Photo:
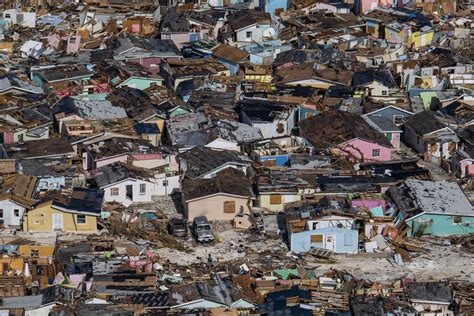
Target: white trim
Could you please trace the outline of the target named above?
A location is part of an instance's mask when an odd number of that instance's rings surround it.
[[[474,213],[473,215],[465,214],[446,213],[425,212],[422,212],[422,213],[416,215],[412,217],[405,219],[405,221],[409,221],[413,220],[418,217],[426,214],[427,215],[437,215],[454,216],[470,217],[474,217]]]
[[[379,112],[388,108],[396,109],[397,110],[404,112],[411,115],[414,115],[414,113],[407,110],[402,109],[392,105],[391,105],[384,107],[365,114],[362,116],[369,116]]]
[[[256,198],[249,196],[243,196],[226,193],[222,192],[217,192],[219,193],[216,193],[200,197],[198,197],[188,200],[186,200],[186,203],[193,202],[199,200],[216,196],[221,195],[231,197],[247,199],[249,198],[252,199],[252,200]],[[250,192],[249,193],[250,195]]]

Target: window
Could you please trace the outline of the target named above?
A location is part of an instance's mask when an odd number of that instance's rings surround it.
[[[246,38],[249,38],[247,39],[252,38],[252,32],[250,31],[248,32],[246,32]]]
[[[225,201],[224,204],[224,213],[235,213],[235,207],[236,209],[235,201]]]
[[[404,116],[402,115],[395,115],[394,114],[393,119],[394,124],[398,125],[403,124]]]
[[[76,38],[74,37],[70,37],[69,42],[69,44],[74,45],[76,44]]]
[[[111,188],[111,196],[118,196],[119,194],[119,188]]]
[[[19,217],[20,215],[20,210],[18,209],[14,209],[14,216]]]
[[[141,184],[140,185],[140,194],[143,195],[146,193],[146,185],[147,184],[143,183]]]
[[[86,224],[86,215],[76,215],[77,219],[77,223],[80,224]]]
[[[5,19],[10,19],[11,17],[10,13],[6,13],[5,15]]]
[[[39,257],[39,250],[35,249],[32,249],[31,252],[31,257]]]
[[[453,217],[453,223],[456,224],[461,224],[462,222],[462,216],[456,215],[454,216]]]
[[[309,118],[314,116],[314,113],[310,112],[308,112],[305,114],[305,118]]]
[[[392,133],[386,133],[386,136],[389,141],[393,140],[392,139]]]
[[[280,133],[284,133],[284,124],[282,123],[278,123],[277,128],[277,132]]]
[[[380,149],[373,149],[372,152],[372,157],[379,157],[380,155]]]
[[[319,234],[317,235],[311,235],[311,243],[323,243],[323,235]]]
[[[278,205],[282,203],[282,199],[281,195],[270,195],[270,204],[273,205]]]
[[[388,92],[385,90],[382,91],[382,96],[387,96]]]
[[[3,218],[3,209],[0,209],[0,218]]]

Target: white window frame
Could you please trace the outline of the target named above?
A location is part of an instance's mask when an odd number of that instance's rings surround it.
[[[140,183],[139,186],[139,194],[141,195],[145,195],[146,193],[146,183]]]
[[[405,117],[404,115],[393,115],[393,123],[395,124],[402,124]],[[397,123],[397,119],[401,119],[402,122],[398,123]]]
[[[84,214],[76,214],[76,221],[78,225],[86,225],[87,223],[87,216]],[[81,216],[81,217],[83,216],[84,217],[84,221],[83,223],[79,221],[79,217]]]
[[[381,153],[380,149],[376,148],[377,149],[372,149],[372,157],[380,157]]]
[[[114,187],[110,189],[110,195],[113,196],[119,196],[119,188]]]

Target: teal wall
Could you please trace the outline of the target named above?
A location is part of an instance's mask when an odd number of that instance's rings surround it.
[[[161,86],[163,81],[162,79],[144,78],[131,77],[119,85],[119,87],[126,86],[141,90],[142,90],[146,89],[150,87],[152,83],[156,83],[157,85]]]
[[[190,112],[189,110],[181,108],[182,107],[178,107],[169,114],[170,117],[174,117],[186,114],[189,114]]]
[[[464,235],[474,233],[474,216],[462,216],[462,224],[454,224],[454,217],[451,215],[424,214],[407,221],[409,229],[408,234],[412,237],[416,235],[418,231],[422,230],[424,235],[446,236],[457,235]]]

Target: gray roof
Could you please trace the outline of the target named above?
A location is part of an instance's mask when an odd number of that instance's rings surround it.
[[[6,75],[8,76],[1,77],[0,80],[0,93],[1,93],[5,92],[11,89],[19,89],[28,92],[36,94],[44,94],[44,90],[40,87],[34,85],[26,81],[20,79],[15,76],[11,75]]]
[[[247,124],[226,120],[221,120],[216,123],[217,126],[216,129],[218,135],[224,139],[231,141],[235,141],[239,143],[244,143],[251,142],[262,139],[263,137],[259,128],[253,127]]]
[[[401,129],[396,125],[389,119],[385,117],[373,115],[374,116],[363,116],[363,117],[371,127],[381,132],[401,132]]]
[[[205,147],[196,147],[179,155],[180,160],[186,161],[186,165],[185,176],[192,178],[197,178],[202,176],[228,163],[247,164],[249,163],[243,161],[238,155],[234,153],[229,151],[225,151],[215,150]]]
[[[122,107],[113,105],[110,101],[106,100],[77,100],[70,98],[66,98],[61,101],[59,105],[55,109],[55,113],[59,113],[63,112],[67,115],[71,114],[75,114],[86,120],[109,120],[114,119],[127,118],[127,113]]]
[[[2,298],[3,301],[1,307],[0,305],[0,310],[19,308],[23,308],[27,310],[41,307],[43,304],[43,295],[41,294],[39,295],[32,296],[10,297],[6,297]]]
[[[429,213],[452,214],[465,215],[474,216],[474,211],[472,205],[458,184],[454,182],[440,181],[426,181],[422,180],[408,179],[404,183],[408,190],[408,194],[414,199],[418,207],[423,211]]]
[[[121,163],[115,163],[98,168],[95,172],[95,180],[98,187],[102,188],[111,184],[113,184],[129,178],[136,179],[147,179],[153,177],[147,170],[135,167],[130,165],[126,165]]]

